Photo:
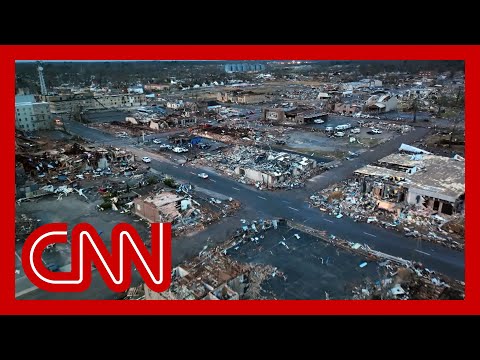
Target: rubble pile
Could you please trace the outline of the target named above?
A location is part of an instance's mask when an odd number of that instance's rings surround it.
[[[151,300],[229,300],[252,299],[262,299],[261,290],[261,283],[274,275],[278,270],[270,265],[246,264],[237,262],[227,255],[229,251],[251,240],[251,236],[255,242],[255,235],[278,225],[276,220],[259,220],[243,226],[235,235],[224,243],[211,249],[205,246],[195,258],[180,265],[172,270],[172,283],[168,291],[160,293],[153,292],[145,285],[146,299]],[[243,224],[247,224],[245,219]]]
[[[348,180],[332,186],[310,196],[310,204],[331,215],[340,218],[346,215],[357,221],[377,224],[385,228],[394,229],[403,233],[407,236],[440,244],[458,250],[464,250],[463,235],[446,226],[448,215],[439,216],[437,212],[429,209],[420,204],[414,205],[401,205],[383,201],[370,194],[361,192],[359,183]]]
[[[253,143],[255,135],[254,131],[246,127],[234,125],[235,126],[226,126],[210,127],[206,129],[196,129],[192,130],[193,134],[217,141],[229,144],[248,144]]]
[[[29,236],[38,226],[38,220],[33,219],[28,217],[24,214],[19,214],[21,215],[16,215],[15,222],[15,230],[16,240],[17,242],[25,240],[27,236]]]
[[[132,136],[139,136],[143,133],[147,135],[155,133],[151,128],[149,128],[148,124],[133,124],[129,122],[112,121],[108,123],[92,123],[88,125],[89,127],[102,130],[107,132],[121,137]]]
[[[352,291],[353,299],[360,300],[463,300],[465,295],[465,286],[464,282],[454,280],[423,267],[416,265],[410,268],[395,265],[389,261],[380,263],[383,270],[383,278],[375,282],[366,279],[360,286],[355,287]]]
[[[71,145],[59,146],[54,149],[38,151],[32,154],[23,152],[16,155],[17,192],[16,196],[19,201],[54,193],[61,193],[65,195],[74,191],[81,193],[80,184],[84,181],[91,181],[103,178],[124,176],[135,178],[143,177],[142,170],[136,166],[134,162],[135,158],[133,154],[116,147],[97,148],[75,142]]]
[[[131,211],[145,221],[148,226],[150,222],[170,222],[172,225],[172,236],[179,236],[187,233],[196,232],[202,230],[207,226],[224,217],[230,216],[240,208],[241,204],[238,200],[231,198],[223,201],[212,197],[208,198],[199,193],[195,192],[192,185],[188,184],[178,184],[175,191],[167,187],[158,189],[155,185],[155,191],[143,197],[135,198],[131,202],[124,204],[132,199],[125,199],[122,205],[122,212],[127,212]],[[117,205],[117,196],[109,199],[115,201],[113,204]],[[118,205],[116,210],[121,209]],[[124,208],[126,204],[129,208]]]
[[[397,132],[401,134],[405,134],[415,129],[412,126],[403,124],[398,124],[387,122],[380,121],[378,122],[370,121],[368,122],[359,123],[360,128],[361,127],[368,128],[375,128],[387,131]]]
[[[303,186],[305,180],[317,174],[322,168],[317,166],[316,161],[296,154],[265,150],[254,147],[236,146],[233,148],[227,149],[220,153],[211,154],[207,154],[201,159],[194,160],[194,163],[201,166],[211,166],[229,176],[238,179],[239,182],[254,185],[260,189],[287,188],[293,188]]]

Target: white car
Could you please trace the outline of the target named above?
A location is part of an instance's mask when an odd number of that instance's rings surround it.
[[[359,134],[361,132],[360,128],[355,128],[351,130],[351,133],[354,134]]]
[[[144,157],[143,156],[142,161],[146,163],[150,163],[151,161],[152,160],[148,157]]]
[[[378,129],[375,129],[375,128],[371,130],[373,132],[371,133],[378,134],[382,134],[382,131]]]
[[[342,137],[346,134],[344,132],[338,131],[333,134],[338,137]]]
[[[204,173],[199,173],[198,176],[203,179],[207,179],[208,178],[208,174]]]
[[[324,120],[318,119],[314,120],[314,123],[319,124],[325,123],[324,122]]]
[[[154,139],[153,142],[155,144],[161,144],[161,140],[157,139]]]

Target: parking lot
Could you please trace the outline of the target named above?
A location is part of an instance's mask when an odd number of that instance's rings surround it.
[[[145,224],[137,219],[132,219],[131,215],[110,211],[106,212],[98,211],[96,206],[102,202],[101,199],[94,201],[87,201],[83,198],[73,194],[58,200],[53,196],[36,201],[24,202],[17,204],[17,212],[24,214],[38,222],[39,226],[43,224],[51,223],[66,222],[70,226],[83,222],[91,224],[99,233],[108,249],[110,250],[110,235],[112,230],[115,225],[122,222],[126,222],[133,225],[143,239],[149,239],[149,233]],[[69,243],[65,244],[56,244],[53,248],[44,251],[42,259],[46,266],[52,265],[60,269],[68,266],[71,260]],[[23,289],[17,287],[17,291],[22,291],[25,287],[32,286],[22,281],[25,277],[21,264],[21,257],[24,240],[20,239],[20,241],[16,241],[16,279],[23,285]]]

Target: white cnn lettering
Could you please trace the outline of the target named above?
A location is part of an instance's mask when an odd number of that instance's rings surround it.
[[[33,257],[35,249],[40,241],[49,236],[61,235],[66,236],[68,232],[64,231],[53,231],[42,235],[35,241],[30,250],[29,258],[32,269],[36,276],[43,281],[50,284],[74,285],[83,283],[84,277],[83,269],[84,251],[84,247],[85,239],[90,242],[98,257],[107,271],[112,281],[113,282],[118,285],[123,283],[124,279],[124,263],[123,258],[125,241],[129,241],[135,251],[137,257],[141,262],[148,273],[153,283],[158,285],[163,282],[163,222],[160,225],[160,266],[158,280],[155,276],[142,255],[132,237],[127,231],[122,231],[120,234],[119,245],[119,262],[120,266],[119,273],[119,277],[118,281],[104,258],[90,234],[86,231],[80,232],[79,247],[79,279],[73,280],[54,280],[46,278],[39,273],[34,264]]]

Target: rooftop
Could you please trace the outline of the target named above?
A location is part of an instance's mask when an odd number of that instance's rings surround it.
[[[395,178],[402,179],[400,180],[406,179],[408,174],[405,172],[393,170],[381,167],[371,165],[367,165],[355,171],[355,173],[365,175],[375,176],[385,178]]]
[[[404,184],[405,187],[419,189],[436,194],[435,196],[445,200],[453,201],[461,195],[465,193],[465,161],[452,158],[426,154],[417,155],[399,154],[391,154],[379,160],[379,163],[385,163],[403,166],[411,169],[416,168],[416,171],[411,174],[405,172],[393,170],[381,167],[368,165],[354,172],[357,173],[382,177],[386,175],[389,176],[403,177],[407,180]]]

